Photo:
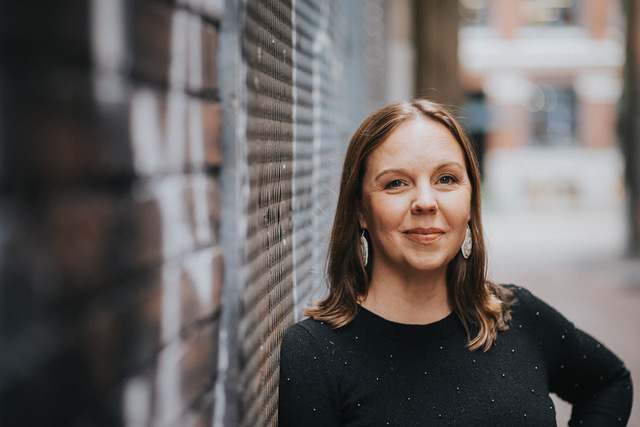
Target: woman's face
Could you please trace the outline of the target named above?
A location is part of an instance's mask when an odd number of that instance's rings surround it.
[[[471,185],[467,174],[465,158],[461,146],[443,124],[427,119],[405,121],[380,145],[369,154],[362,186],[362,204],[358,213],[361,226],[368,230],[373,248],[372,269],[380,272],[392,270],[402,275],[430,271],[446,272],[446,266],[457,254],[464,239],[466,227],[470,217]]]

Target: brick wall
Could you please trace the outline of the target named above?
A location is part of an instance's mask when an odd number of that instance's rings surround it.
[[[2,113],[0,222],[1,332],[0,422],[4,425],[171,425],[211,424],[213,397],[210,391],[215,380],[223,255],[219,237],[220,219],[219,187],[221,110],[218,91],[216,55],[221,8],[218,2],[99,1],[60,0],[45,2],[24,0],[2,2],[1,109]]]
[[[380,35],[370,22],[383,24],[383,1],[138,0],[3,0],[0,10],[0,425],[248,425],[276,425],[279,338],[322,284],[326,237],[331,221],[342,150],[357,121],[380,103],[381,57],[361,53]]]

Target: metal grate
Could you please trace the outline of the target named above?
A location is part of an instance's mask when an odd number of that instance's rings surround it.
[[[384,1],[348,1],[296,0],[293,19],[295,47],[294,56],[294,196],[294,249],[296,316],[298,320],[302,308],[322,296],[324,289],[324,269],[329,236],[332,222],[344,150],[352,132],[359,121],[376,106],[384,103],[384,54]]]
[[[317,182],[317,162],[321,159],[317,153],[319,146],[318,129],[315,125],[319,109],[317,97],[312,96],[318,80],[314,78],[317,73],[317,64],[314,60],[314,41],[318,36],[321,24],[326,25],[326,16],[323,16],[322,5],[320,1],[295,1],[296,10],[293,16],[295,49],[294,56],[294,101],[294,172],[294,239],[295,289],[297,306],[303,305],[310,299],[314,285],[321,277],[318,270],[318,216],[314,199]],[[297,321],[300,314],[299,308],[295,313]]]
[[[364,46],[380,28],[368,28],[365,15],[380,11],[385,0],[355,0],[347,2],[335,0],[249,0],[233,9],[241,26],[239,72],[240,87],[235,94],[245,108],[231,111],[227,119],[228,126],[237,126],[233,139],[227,139],[227,144],[237,144],[230,156],[237,156],[235,191],[239,194],[237,214],[229,218],[228,226],[235,226],[237,239],[238,261],[229,263],[238,267],[226,278],[227,297],[222,306],[232,307],[238,302],[238,314],[228,314],[222,329],[223,336],[237,332],[238,354],[221,344],[230,361],[226,373],[226,389],[239,391],[239,402],[235,406],[233,394],[227,398],[228,420],[233,420],[236,412],[240,426],[275,426],[277,422],[277,404],[279,372],[279,345],[284,330],[300,317],[301,309],[311,301],[322,297],[327,243],[333,217],[344,148],[354,127],[373,107],[378,100],[370,87],[382,85],[367,80],[378,75],[380,70],[364,71],[383,56],[379,52],[367,62]],[[233,366],[237,364],[238,377],[236,385]],[[238,283],[228,280],[234,276]]]
[[[241,296],[240,326],[242,371],[240,379],[244,391],[241,404],[242,426],[276,425],[279,345],[285,326],[292,322],[293,300],[291,235],[292,231],[292,162],[293,158],[291,9],[290,1],[267,1],[251,0],[247,6],[247,19],[243,49],[247,64],[247,146],[249,173],[249,197],[247,209],[248,224],[246,245],[247,281],[245,289]]]

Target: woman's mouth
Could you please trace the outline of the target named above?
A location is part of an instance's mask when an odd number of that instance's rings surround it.
[[[438,228],[414,228],[403,232],[404,235],[411,240],[423,244],[428,244],[433,243],[440,239],[445,233],[444,231]]]

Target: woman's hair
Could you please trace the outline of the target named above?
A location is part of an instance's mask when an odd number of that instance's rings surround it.
[[[488,350],[497,338],[497,332],[508,329],[507,323],[510,319],[511,293],[486,279],[486,250],[482,231],[480,191],[480,173],[474,151],[462,128],[450,112],[444,106],[421,98],[412,102],[398,102],[378,110],[364,120],[354,134],[347,149],[342,173],[340,191],[329,246],[327,273],[330,294],[314,308],[307,308],[303,314],[325,322],[336,328],[346,325],[357,315],[358,301],[365,299],[368,292],[371,265],[365,267],[360,256],[360,229],[357,214],[362,198],[362,183],[366,170],[368,155],[381,144],[403,123],[409,120],[432,120],[445,126],[460,145],[464,153],[467,171],[472,188],[470,225],[473,239],[473,249],[469,258],[465,260],[459,251],[447,268],[447,285],[449,298],[469,337],[468,348]]]

